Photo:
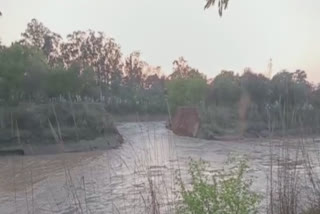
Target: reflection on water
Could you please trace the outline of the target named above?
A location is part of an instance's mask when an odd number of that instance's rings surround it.
[[[0,157],[1,172],[0,177],[0,213],[7,214],[18,213],[152,213],[153,207],[159,207],[161,213],[174,213],[174,201],[177,200],[175,192],[175,172],[178,168],[184,173],[189,157],[200,158],[210,161],[214,168],[220,169],[231,153],[246,155],[250,161],[250,174],[254,180],[253,187],[256,191],[265,192],[266,176],[268,172],[269,154],[269,143],[257,140],[250,142],[226,142],[208,141],[175,136],[170,131],[166,130],[163,122],[147,122],[145,123],[125,123],[118,126],[120,132],[125,137],[125,142],[120,148],[106,151],[18,157]]]

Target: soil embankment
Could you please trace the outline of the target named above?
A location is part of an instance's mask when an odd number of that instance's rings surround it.
[[[69,103],[46,104],[21,104],[15,107],[2,108],[0,115],[0,146],[1,154],[12,153],[12,151],[23,151],[24,154],[34,154],[87,151],[98,149],[106,149],[115,147],[120,145],[123,140],[116,127],[112,119],[111,115],[107,113],[103,105],[98,103]]]

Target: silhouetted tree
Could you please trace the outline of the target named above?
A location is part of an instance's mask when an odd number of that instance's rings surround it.
[[[66,43],[62,44],[62,57],[65,64],[69,65],[75,62],[81,65],[81,69],[89,65],[93,68],[95,73],[97,77],[97,80],[100,85],[103,83],[109,87],[111,85],[111,81],[116,79],[122,76],[122,68],[121,59],[122,55],[120,47],[112,38],[108,38],[101,32],[97,33],[93,31],[83,32],[85,31],[76,31],[71,34],[67,36],[68,40]],[[113,74],[117,72],[117,75]]]
[[[269,103],[270,99],[271,91],[270,84],[270,80],[261,74],[257,74],[252,72],[250,69],[246,69],[240,78],[240,82],[243,92],[248,94],[252,102],[253,102],[257,105],[260,110],[263,110],[265,106]]]
[[[173,72],[169,77],[170,79],[187,78],[204,78],[205,80],[205,76],[198,71],[198,70],[193,68],[189,66],[187,62],[183,57],[179,57],[178,59],[173,62]]]
[[[21,44],[26,45],[30,45],[37,48],[43,52],[47,58],[48,62],[52,65],[53,65],[59,62],[59,47],[62,39],[60,35],[55,33],[51,31],[40,22],[36,19],[32,19],[30,23],[28,23],[27,28],[24,33],[21,34],[22,38],[20,42]]]
[[[223,71],[218,75],[217,75],[213,81],[210,86],[209,98],[208,102],[210,103],[214,103],[217,105],[233,105],[235,104],[239,101],[241,93],[240,82],[239,76],[235,75],[233,71]]]
[[[143,68],[145,64],[140,58],[140,52],[136,51],[132,53],[125,59],[124,69],[125,77],[125,82],[128,86],[129,87],[134,90],[138,90],[141,88],[143,88],[143,78],[144,80],[143,73]]]

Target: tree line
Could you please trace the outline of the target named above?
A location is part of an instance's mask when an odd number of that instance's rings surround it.
[[[163,88],[164,89],[165,78],[160,72],[160,67],[151,66],[141,59],[139,52],[133,52],[124,58],[119,44],[112,38],[106,37],[102,32],[86,31],[76,31],[68,36],[65,42],[60,35],[51,31],[40,22],[34,19],[27,26],[26,30],[21,34],[22,40],[12,43],[10,47],[1,46],[0,55],[0,101],[7,104],[17,104],[21,102],[45,102],[57,100],[79,100],[102,101],[106,102],[112,111],[165,111]]]
[[[240,75],[232,71],[223,71],[211,81],[198,70],[190,66],[183,56],[174,61],[172,73],[168,76],[162,75],[160,66],[152,66],[142,60],[140,52],[133,52],[127,56],[123,56],[120,45],[113,38],[109,38],[101,32],[87,31],[76,31],[69,35],[64,41],[61,36],[51,31],[40,22],[33,19],[21,35],[21,40],[13,43],[8,47],[1,46],[0,53],[0,99],[1,105],[16,105],[22,102],[47,103],[47,102],[68,100],[79,101],[104,102],[110,112],[145,112],[164,113],[168,112],[166,98],[173,114],[177,107],[186,105],[200,107],[206,112],[216,112],[220,109],[234,109],[226,116],[240,120],[249,120],[264,121],[264,125],[272,118],[280,125],[288,127],[297,126],[307,119],[317,123],[317,117],[312,116],[320,107],[320,87],[308,82],[306,72],[302,70],[292,72],[284,70],[274,75],[271,79],[247,69]],[[226,123],[230,119],[220,118],[220,125]],[[219,121],[216,115],[212,120]],[[205,119],[212,118],[213,113]]]
[[[211,81],[209,81],[202,75],[194,75],[194,69],[189,69],[189,75],[175,79],[170,80],[167,85],[169,93],[169,101],[173,112],[179,106],[191,105],[196,106],[200,109],[203,123],[202,128],[210,133],[204,133],[205,137],[220,133],[224,134],[227,129],[234,131],[243,132],[250,131],[255,134],[259,134],[263,130],[273,131],[278,130],[296,132],[298,128],[299,130],[310,133],[319,132],[320,128],[320,85],[314,85],[307,80],[307,73],[303,70],[297,70],[293,72],[285,70],[280,71],[271,78],[268,78],[261,74],[254,73],[250,68],[245,69],[241,75],[234,72],[224,70]]]

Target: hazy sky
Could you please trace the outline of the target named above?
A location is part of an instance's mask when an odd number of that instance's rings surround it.
[[[53,31],[65,36],[73,31],[90,29],[105,32],[109,37],[114,37],[121,46],[125,56],[135,49],[141,51],[144,59],[151,64],[161,66],[166,73],[170,73],[172,68],[172,61],[180,56],[184,56],[188,61],[190,65],[198,69],[209,77],[213,77],[223,69],[228,69],[240,72],[246,67],[250,67],[257,72],[266,72],[269,57],[273,59],[273,73],[283,69],[288,69],[292,71],[299,68],[307,71],[310,80],[314,82],[320,82],[320,0],[230,0],[229,7],[221,19],[218,15],[216,8],[203,11],[205,0],[118,0],[0,0],[0,10],[4,14],[0,19],[0,37],[5,44],[9,44],[13,41],[20,38],[20,33],[25,30],[27,24],[32,18],[36,18]]]

